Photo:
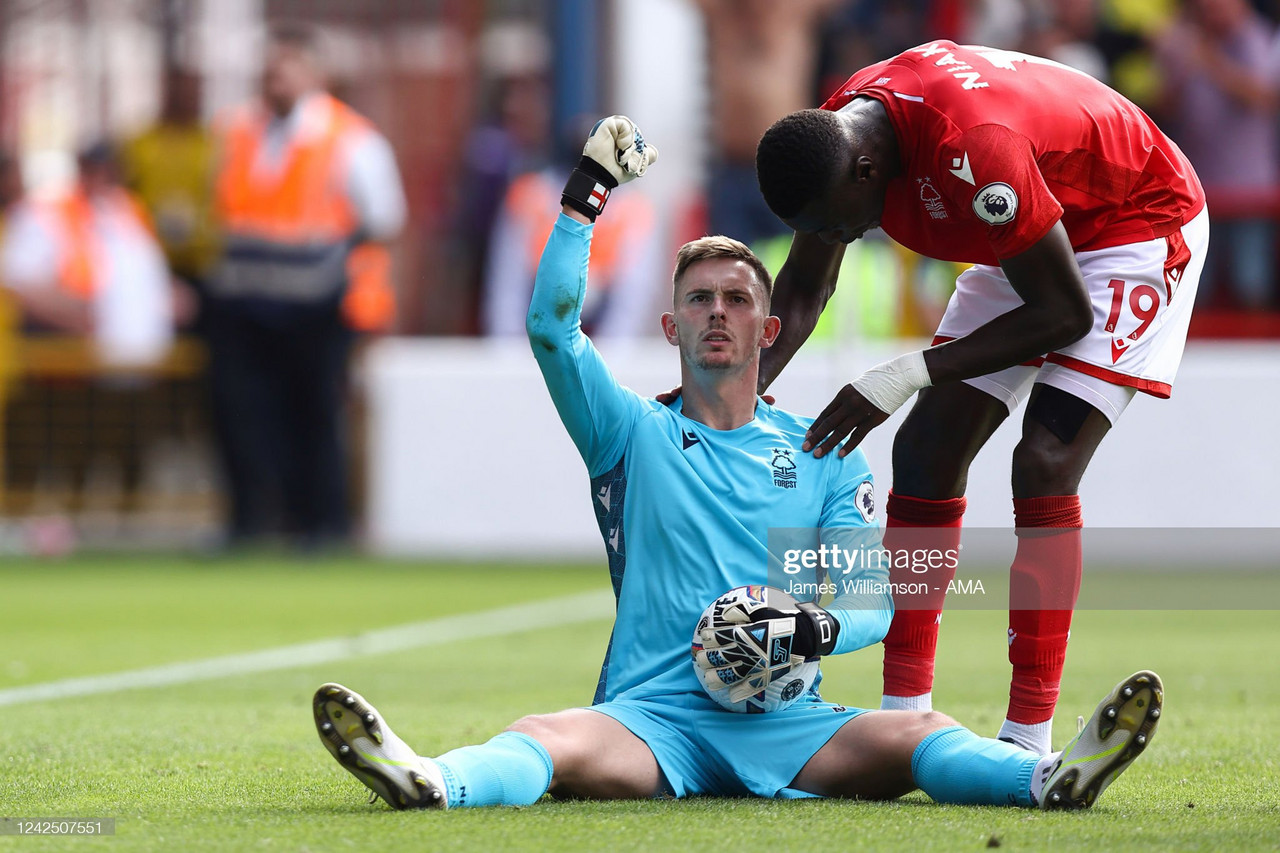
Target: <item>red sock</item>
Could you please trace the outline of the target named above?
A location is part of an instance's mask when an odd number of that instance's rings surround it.
[[[1035,724],[1051,719],[1057,703],[1072,615],[1079,591],[1082,571],[1081,507],[1078,495],[1013,499],[1018,544],[1010,575],[1009,656],[1013,669],[1007,718],[1014,723]]]
[[[885,650],[883,668],[884,695],[892,696],[914,696],[930,692],[932,688],[937,637],[946,588],[955,574],[954,563],[932,570],[926,575],[914,573],[909,565],[901,565],[894,559],[890,571],[890,579],[894,584],[915,583],[927,578],[930,588],[936,587],[938,592],[903,600],[895,596],[895,614],[884,642]],[[890,491],[886,504],[887,519],[883,547],[893,554],[915,551],[922,548],[946,551],[959,548],[961,524],[966,505],[965,497],[942,500],[930,500],[897,495]]]

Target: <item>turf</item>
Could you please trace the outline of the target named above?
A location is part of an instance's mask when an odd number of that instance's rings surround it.
[[[370,697],[407,740],[427,754],[486,738],[519,716],[582,704],[591,696],[609,629],[607,620],[242,677],[0,707],[0,817],[115,817],[114,838],[0,838],[15,849],[215,849],[648,850],[661,849],[979,849],[1276,849],[1280,841],[1280,620],[1274,610],[1086,612],[1077,615],[1057,726],[1058,743],[1074,731],[1075,714],[1088,714],[1104,691],[1134,669],[1153,668],[1165,678],[1167,711],[1151,748],[1090,812],[1047,814],[1013,809],[937,806],[918,793],[891,804],[697,799],[677,802],[543,803],[527,808],[403,814],[365,802],[364,790],[323,751],[312,728],[308,698],[322,680],[341,680]],[[83,558],[61,563],[0,563],[0,689],[278,646],[606,587],[599,568],[383,563],[355,558],[306,562],[264,558],[234,560]],[[1007,680],[1003,613],[977,609],[947,614],[934,696],[938,707],[982,734],[993,734],[1003,713]],[[879,688],[879,655],[873,650],[828,662],[823,693],[851,705],[876,704]]]

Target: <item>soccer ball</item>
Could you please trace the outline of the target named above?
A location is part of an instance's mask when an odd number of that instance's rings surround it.
[[[765,610],[794,611],[798,603],[793,597],[774,587],[753,585],[735,588],[717,598],[705,609],[696,626],[691,645],[693,664],[701,684],[711,698],[727,710],[739,713],[766,713],[790,707],[811,689],[818,675],[819,663],[816,657],[808,660],[791,654],[791,643],[795,628],[795,616],[770,619],[762,625],[747,628],[762,618],[759,614]]]

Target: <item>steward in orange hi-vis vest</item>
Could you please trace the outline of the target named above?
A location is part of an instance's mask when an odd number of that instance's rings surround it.
[[[357,333],[388,330],[394,313],[387,243],[399,234],[406,218],[404,193],[392,146],[371,122],[324,92],[324,39],[308,26],[300,24],[273,26],[266,42],[258,97],[220,122],[215,207],[222,232],[222,258],[209,278],[205,303],[212,418],[228,494],[226,543],[247,544],[283,536],[308,551],[344,542],[351,534],[347,454],[350,355]]]
[[[347,325],[358,331],[386,330],[394,317],[395,303],[390,277],[390,255],[383,244],[365,241],[355,207],[347,191],[349,163],[346,153],[362,136],[377,132],[365,118],[327,94],[315,94],[301,104],[295,131],[285,145],[273,145],[267,133],[269,115],[257,105],[235,111],[223,133],[223,165],[217,181],[216,203],[225,235],[223,262],[213,278],[212,289],[217,298],[252,298],[289,303],[320,303],[340,298]]]

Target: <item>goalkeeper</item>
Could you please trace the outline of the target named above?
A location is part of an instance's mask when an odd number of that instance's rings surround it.
[[[617,603],[615,623],[592,706],[523,718],[487,742],[428,758],[418,756],[362,697],[341,685],[326,684],[315,694],[314,713],[322,742],[343,766],[394,808],[529,805],[549,792],[555,796],[606,799],[697,795],[890,799],[919,787],[939,802],[1054,807],[1084,807],[1143,750],[1159,715],[1162,688],[1156,675],[1142,672],[1119,684],[1064,753],[1042,757],[1007,743],[981,738],[936,712],[863,711],[822,701],[815,688],[785,710],[758,714],[730,714],[704,693],[690,656],[690,638],[704,606],[733,587],[781,580],[771,530],[789,547],[826,545],[835,534],[846,548],[876,536],[870,472],[862,452],[818,457],[799,451],[811,421],[775,408],[756,395],[760,353],[779,336],[779,319],[769,315],[771,276],[744,245],[723,237],[706,237],[683,246],[676,257],[672,310],[661,317],[663,333],[679,353],[683,394],[668,407],[620,386],[580,327],[593,223],[617,185],[642,175],[658,156],[628,119],[615,115],[596,124],[563,194],[563,207],[543,254],[526,323],[531,345],[561,419],[585,461]],[[827,610],[807,602],[758,625],[764,632],[790,627],[793,654],[808,658],[854,651],[881,641],[893,615],[888,594],[840,596]],[[867,569],[844,578],[886,581],[884,569]],[[749,654],[724,654],[748,671]]]

